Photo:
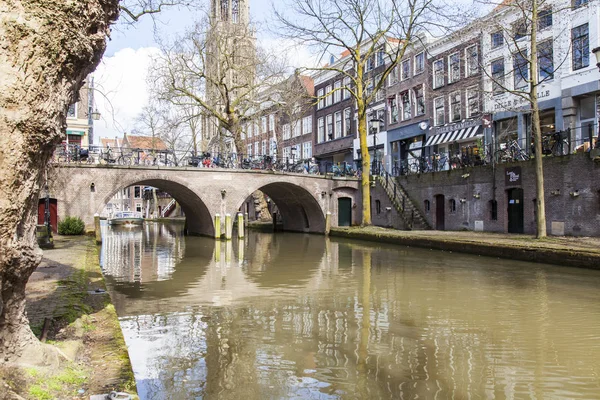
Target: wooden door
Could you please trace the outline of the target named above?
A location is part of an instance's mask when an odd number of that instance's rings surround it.
[[[440,194],[435,196],[436,208],[436,230],[445,230],[445,196]]]
[[[524,219],[523,196],[523,190],[520,188],[515,188],[507,190],[507,195],[508,205],[507,209],[508,221],[508,233],[524,233]]]
[[[343,197],[338,199],[338,226],[351,226],[352,218],[352,198]]]

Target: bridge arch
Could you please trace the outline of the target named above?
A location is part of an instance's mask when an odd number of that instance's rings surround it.
[[[272,182],[245,193],[243,198],[239,199],[236,205],[239,210],[244,202],[254,191],[259,190],[265,194],[276,204],[282,219],[283,225],[283,230],[288,231],[317,233],[321,233],[325,232],[325,215],[323,209],[323,205],[316,199],[314,195],[305,188],[296,184],[288,182]]]
[[[121,183],[107,194],[98,206],[96,213],[100,214],[106,205],[115,194],[127,187],[134,186],[150,186],[155,187],[170,194],[179,204],[186,216],[186,233],[209,236],[214,236],[215,231],[213,219],[204,201],[196,193],[183,183],[178,182],[171,177],[167,179],[159,177],[139,177],[136,179],[131,179]]]

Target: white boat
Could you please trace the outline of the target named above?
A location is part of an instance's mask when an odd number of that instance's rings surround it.
[[[142,213],[133,211],[116,211],[108,220],[109,225],[142,225],[144,219],[143,218]]]

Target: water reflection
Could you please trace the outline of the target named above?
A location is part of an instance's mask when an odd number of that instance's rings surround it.
[[[600,394],[600,296],[598,289],[600,273],[383,245],[330,240],[320,236],[293,234],[272,235],[252,233],[242,242],[219,243],[207,238],[183,237],[178,230],[150,224],[143,232],[106,232],[103,253],[103,266],[123,327],[142,399],[380,398],[597,398]]]

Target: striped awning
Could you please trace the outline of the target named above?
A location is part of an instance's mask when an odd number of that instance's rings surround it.
[[[444,133],[429,137],[425,143],[425,147],[435,145],[439,145],[445,143],[452,142],[456,142],[468,140],[480,135],[481,129],[481,125],[480,125],[470,127],[457,130]]]

